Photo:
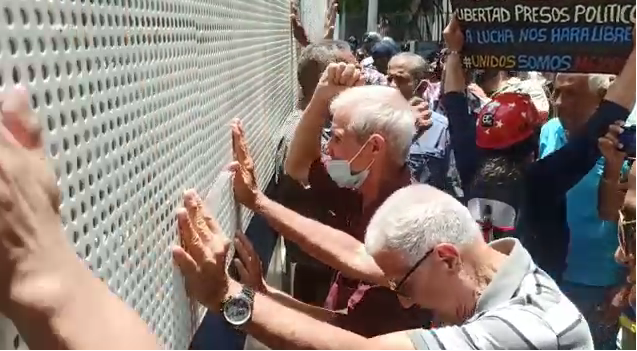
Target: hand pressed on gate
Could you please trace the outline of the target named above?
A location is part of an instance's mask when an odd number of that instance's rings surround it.
[[[59,212],[59,194],[54,173],[46,158],[37,118],[29,106],[29,95],[23,87],[16,87],[13,91],[1,97],[0,155],[0,311],[11,319],[30,348],[62,349],[157,349],[158,345],[146,325],[136,313],[109,290],[105,284],[95,277],[78,258],[64,232]]]
[[[194,190],[188,190],[184,195],[184,208],[178,209],[177,214],[180,238],[183,246],[173,246],[173,256],[183,275],[188,293],[208,308],[219,311],[221,307],[221,303],[228,292],[229,279],[225,267],[225,259],[230,246],[230,241],[224,235],[219,225],[212,217],[204,215],[201,200]]]
[[[233,154],[234,161],[227,167],[233,174],[233,186],[235,198],[238,202],[250,209],[254,210],[258,199],[262,194],[257,184],[254,166],[254,162],[249,152],[242,123],[239,119],[235,119],[231,122]]]
[[[239,274],[241,283],[248,286],[256,291],[264,293],[267,292],[267,287],[262,270],[262,263],[250,241],[240,230],[235,233],[234,246],[239,258],[233,260]]]

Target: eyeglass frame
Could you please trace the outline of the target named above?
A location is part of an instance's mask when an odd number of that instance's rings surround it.
[[[423,255],[423,257],[418,260],[397,283],[393,280],[389,280],[389,288],[393,291],[402,296],[406,295],[400,291],[403,285],[409,278],[420,266],[433,252],[435,248],[432,248]]]

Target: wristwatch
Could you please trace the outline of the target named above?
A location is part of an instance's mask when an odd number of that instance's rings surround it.
[[[242,327],[244,325],[249,322],[252,316],[255,292],[250,288],[246,286],[243,286],[241,292],[236,296],[227,298],[222,302],[221,309],[221,313],[226,322],[236,328]]]

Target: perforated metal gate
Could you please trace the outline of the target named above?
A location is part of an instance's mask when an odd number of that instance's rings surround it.
[[[265,185],[272,174],[275,137],[284,117],[292,111],[295,98],[295,62],[289,26],[289,1],[285,0],[82,0],[70,1],[0,0],[0,92],[19,81],[33,93],[32,103],[45,127],[46,144],[54,164],[63,198],[61,209],[67,234],[74,243],[78,254],[114,291],[139,312],[167,348],[186,348],[200,317],[191,307],[167,248],[176,241],[175,209],[180,203],[183,190],[192,186],[202,193],[216,194],[210,202],[227,233],[232,234],[235,228],[233,203],[228,176],[215,180],[224,165],[231,161],[231,139],[227,123],[236,116],[243,119],[256,163],[260,184]],[[7,322],[2,322],[0,348],[25,348]],[[324,12],[312,12],[313,1],[304,0],[303,22],[317,27]],[[242,221],[244,228],[250,218],[246,212]]]

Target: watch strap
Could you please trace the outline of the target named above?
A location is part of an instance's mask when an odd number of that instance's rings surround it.
[[[255,294],[254,290],[249,287],[245,285],[244,284],[241,291],[241,295],[243,295],[249,299],[251,303],[253,303]]]

